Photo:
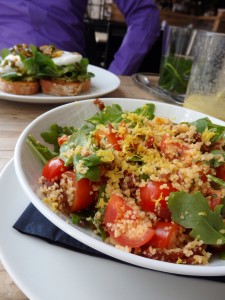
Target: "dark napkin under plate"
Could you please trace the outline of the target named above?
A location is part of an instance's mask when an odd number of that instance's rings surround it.
[[[42,239],[52,244],[82,253],[94,256],[106,258],[112,258],[84,244],[67,234],[52,223],[42,214],[36,208],[31,202],[16,222],[13,227],[22,233],[34,236]]]
[[[13,226],[16,229],[20,232],[29,235],[40,238],[52,244],[66,248],[77,252],[94,256],[113,260],[118,262],[119,261],[113,258],[98,251],[88,246],[73,238],[64,232],[52,223],[43,215],[38,211],[31,202]],[[192,276],[191,277],[204,279],[208,280],[212,280],[225,283],[225,276],[196,277]],[[123,263],[125,262],[120,261],[119,262]]]

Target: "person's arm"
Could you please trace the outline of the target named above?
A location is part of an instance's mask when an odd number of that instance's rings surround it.
[[[124,15],[126,21],[127,27],[127,32],[119,49],[116,53],[112,62],[109,67],[109,70],[114,73],[120,75],[129,75],[135,73],[140,65],[143,59],[151,47],[155,42],[160,33],[160,24],[159,11],[156,4],[155,4],[154,0],[114,0],[115,3]]]

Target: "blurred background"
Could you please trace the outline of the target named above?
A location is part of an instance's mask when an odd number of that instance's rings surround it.
[[[156,0],[156,2],[160,11],[161,23],[161,33],[158,39],[143,61],[138,72],[147,72],[159,74],[162,45],[162,42],[165,26],[177,26],[201,29],[209,31],[225,33],[225,1],[217,0],[212,1],[208,0]],[[115,53],[118,49],[126,32],[127,29],[124,17],[118,8],[112,0],[89,0],[88,7],[84,22],[85,22],[86,52],[91,64],[99,66],[103,68],[107,68],[112,60]]]

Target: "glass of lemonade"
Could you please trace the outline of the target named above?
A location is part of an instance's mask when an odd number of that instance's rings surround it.
[[[176,95],[185,95],[187,88],[188,82],[190,77],[192,64],[192,54],[193,42],[192,45],[190,43],[192,35],[192,29],[185,27],[169,26],[171,27],[165,28],[164,35],[161,61],[160,68],[159,86],[164,89]]]
[[[196,44],[196,54],[193,61],[192,69],[190,78],[184,103],[184,107],[196,110],[210,115],[216,117],[225,121],[225,34],[212,32],[206,32],[200,32]]]

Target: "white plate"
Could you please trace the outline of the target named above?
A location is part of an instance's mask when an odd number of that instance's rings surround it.
[[[104,69],[91,65],[88,66],[88,71],[93,73],[96,75],[91,80],[91,87],[88,91],[83,93],[76,96],[61,96],[63,97],[47,95],[42,93],[27,96],[23,95],[16,95],[7,93],[0,91],[0,99],[19,102],[34,103],[53,103],[51,104],[58,103],[66,103],[84,99],[88,99],[101,96],[111,92],[115,90],[119,87],[120,83],[120,79],[114,74]]]
[[[131,300],[142,299],[150,299],[185,300],[196,299],[201,300],[212,299],[216,296],[219,300],[224,298],[224,284],[207,280],[177,276],[167,274],[139,268],[99,258],[96,258],[81,254],[49,244],[41,240],[20,233],[11,227],[22,213],[29,203],[28,199],[21,188],[14,171],[13,161],[11,161],[1,174],[0,179],[0,257],[2,262],[14,281],[26,295],[28,297],[33,300],[60,300],[64,299],[103,300],[127,299]],[[0,282],[0,286],[6,285],[5,290],[7,290],[7,282]],[[11,299],[10,294],[7,299]]]
[[[57,122],[61,125],[72,125],[76,127],[82,124],[84,119],[98,111],[98,108],[93,104],[93,100],[84,100],[86,101],[72,103],[58,107],[42,115],[32,122],[22,133],[17,143],[15,150],[15,168],[17,176],[25,193],[34,205],[53,223],[65,232],[79,240],[85,244],[99,251],[123,261],[139,266],[155,270],[178,274],[202,276],[206,276],[225,275],[225,260],[213,259],[209,264],[205,266],[174,264],[150,259],[129,253],[123,251],[105,243],[91,231],[76,225],[71,224],[70,220],[62,215],[54,213],[46,204],[41,201],[37,195],[38,185],[38,179],[41,174],[43,166],[26,143],[27,137],[30,133],[40,141],[40,132],[48,130],[50,125]],[[163,117],[167,117],[171,119],[175,122],[188,121],[193,121],[207,115],[180,107],[163,103],[152,102],[156,105],[155,115]],[[134,99],[112,99],[103,99],[103,102],[108,105],[115,103],[120,104],[123,109],[133,110],[146,103],[150,103],[150,101]],[[214,122],[220,124],[225,124],[225,123],[214,118],[209,118]]]

